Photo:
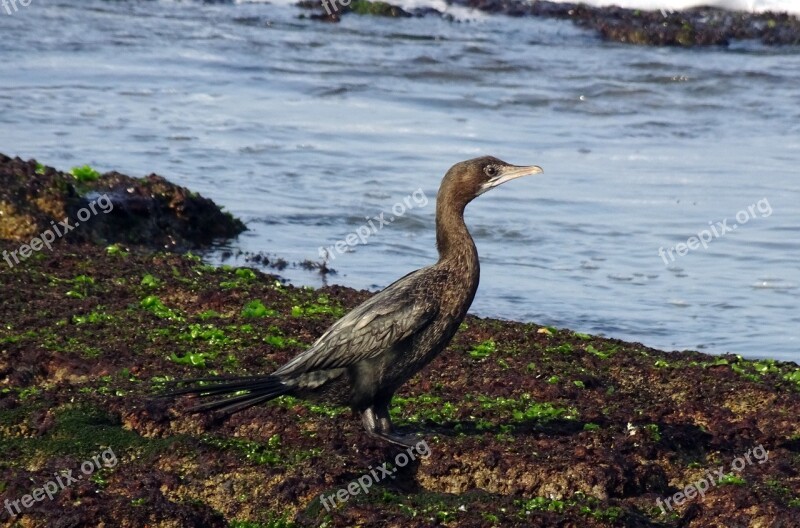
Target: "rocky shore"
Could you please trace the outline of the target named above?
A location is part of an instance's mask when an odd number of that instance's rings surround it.
[[[100,174],[89,166],[77,167],[70,172],[63,172],[30,160],[12,159],[0,153],[0,239],[26,242],[47,230],[68,243],[94,242],[104,244],[120,243],[175,250],[183,250],[207,246],[215,240],[234,237],[246,229],[241,221],[224,212],[212,201],[153,174],[143,178],[134,178],[115,172]]]
[[[487,13],[519,17],[535,17],[570,20],[579,26],[595,32],[604,40],[641,45],[670,46],[726,46],[735,40],[755,40],[767,45],[800,45],[800,19],[785,13],[755,13],[735,12],[709,7],[702,7],[678,11],[629,9],[617,7],[594,7],[579,3],[560,3],[542,0],[448,0],[450,4],[472,8]],[[432,8],[421,8],[409,11],[385,2],[365,0],[354,0],[347,5],[327,0],[303,0],[297,5],[315,11],[310,18],[337,23],[343,15],[350,14],[402,17],[434,15],[449,16]]]
[[[423,432],[429,455],[400,465],[397,448],[369,439],[349,410],[284,398],[225,420],[183,412],[191,402],[156,397],[177,378],[267,373],[314,341],[332,322],[371,294],[344,287],[299,288],[254,269],[209,266],[196,257],[141,245],[143,225],[158,247],[179,235],[189,245],[221,236],[219,231],[194,233],[183,222],[204,222],[176,204],[205,204],[205,214],[228,219],[228,237],[243,226],[210,203],[159,178],[132,179],[112,172],[81,187],[73,175],[0,156],[0,253],[14,251],[74,207],[86,208],[94,193],[116,193],[127,196],[156,200],[127,217],[133,233],[124,232],[124,218],[115,218],[114,230],[103,226],[111,213],[97,215],[15,265],[0,262],[0,525],[12,527],[232,526],[237,528],[314,526],[467,527],[797,527],[800,514],[800,367],[796,364],[690,352],[663,352],[640,345],[527,323],[469,317],[447,351],[401,389],[391,410],[400,427]],[[319,498],[336,494],[380,466],[391,475],[331,506]]]

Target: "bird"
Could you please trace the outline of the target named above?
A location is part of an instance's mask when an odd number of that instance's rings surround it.
[[[478,289],[480,274],[479,258],[475,244],[464,221],[465,207],[476,197],[511,180],[544,172],[540,166],[514,166],[490,155],[455,163],[446,173],[437,192],[435,222],[438,259],[434,264],[409,273],[375,294],[334,323],[308,348],[270,374],[229,378],[216,377],[183,380],[190,385],[167,393],[172,397],[184,394],[217,398],[190,408],[192,412],[219,412],[228,415],[283,395],[350,407],[360,418],[368,436],[408,448],[419,438],[415,435],[400,434],[394,429],[389,412],[392,397],[400,387],[445,349],[464,319]]]

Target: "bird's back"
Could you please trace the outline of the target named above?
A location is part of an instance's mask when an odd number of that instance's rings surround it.
[[[393,391],[433,359],[448,343],[462,321],[477,288],[477,279],[456,274],[447,266],[434,265],[412,272],[398,280],[357,307],[336,322],[308,349],[275,371],[273,375],[289,380],[319,380],[332,370],[346,375],[354,391],[362,392]],[[356,398],[373,397],[375,394],[364,394]],[[325,387],[319,388],[326,393]]]

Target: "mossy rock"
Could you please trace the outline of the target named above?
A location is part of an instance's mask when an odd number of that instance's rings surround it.
[[[0,155],[0,238],[25,244],[46,231],[51,233],[52,242],[63,240],[68,243],[92,242],[102,244],[118,243],[179,250],[207,246],[216,240],[231,238],[247,229],[242,222],[220,208],[213,201],[174,184],[155,174],[142,178],[134,178],[113,171],[94,178],[80,177],[38,164],[35,160],[25,161]],[[93,168],[81,167],[77,174],[85,174]],[[59,224],[66,220],[71,229]]]
[[[390,17],[410,17],[411,15],[401,8],[382,1],[377,1],[373,2],[368,0],[354,0],[350,6],[351,11],[357,14]]]

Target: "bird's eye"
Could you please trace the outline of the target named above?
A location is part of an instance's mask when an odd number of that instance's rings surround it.
[[[485,167],[484,171],[487,176],[492,177],[496,175],[498,171],[496,167],[492,165],[488,165],[490,166]]]

